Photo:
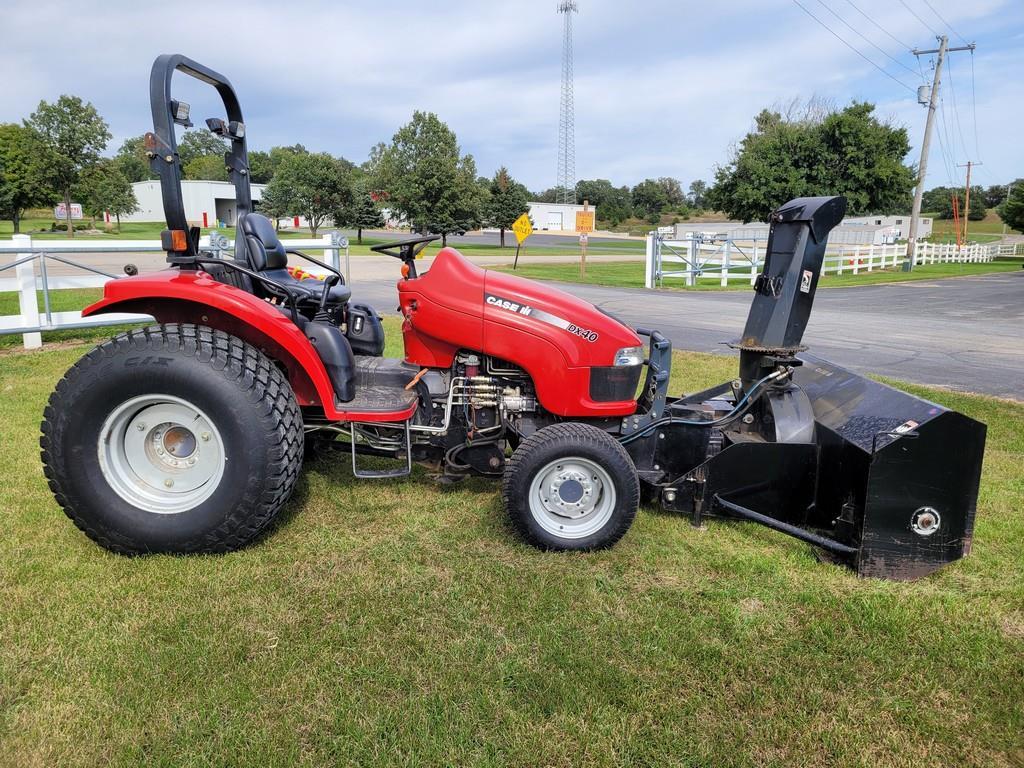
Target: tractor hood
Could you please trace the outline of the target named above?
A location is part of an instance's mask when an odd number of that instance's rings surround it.
[[[407,361],[425,367],[448,367],[459,349],[478,351],[521,367],[532,376],[540,399],[547,409],[562,416],[617,416],[633,413],[636,404],[625,373],[639,375],[639,366],[614,376],[606,370],[614,367],[619,350],[643,346],[639,336],[631,329],[589,303],[551,286],[476,266],[452,248],[442,248],[426,273],[398,283]],[[611,400],[607,383],[612,379],[623,383]]]
[[[612,366],[617,351],[625,347],[641,346],[642,342],[634,331],[592,304],[551,286],[504,273],[488,270],[485,274],[483,315],[486,322],[484,344],[486,350],[500,328],[515,329],[548,341],[558,347],[565,359],[565,364],[572,366]]]

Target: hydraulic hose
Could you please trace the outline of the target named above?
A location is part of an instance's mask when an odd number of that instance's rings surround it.
[[[774,371],[756,382],[736,404],[730,412],[716,419],[710,421],[681,419],[668,416],[654,421],[639,431],[620,439],[620,443],[625,444],[641,437],[660,426],[673,423],[704,427],[714,427],[729,423],[741,417],[763,394],[763,387],[766,383],[788,375],[788,371]]]

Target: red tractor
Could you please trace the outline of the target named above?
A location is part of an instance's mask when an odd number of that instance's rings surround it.
[[[630,527],[642,498],[688,515],[695,525],[712,516],[755,521],[804,540],[864,575],[912,579],[961,556],[969,550],[984,442],[985,426],[956,413],[869,380],[804,353],[800,343],[814,296],[828,234],[846,210],[843,197],[796,199],[774,213],[765,266],[739,347],[740,369],[737,379],[687,398],[668,396],[671,343],[655,330],[635,329],[564,291],[474,266],[451,247],[441,249],[428,272],[418,274],[416,256],[434,237],[418,237],[373,248],[402,262],[398,289],[405,358],[385,359],[382,322],[375,310],[354,300],[341,272],[316,261],[324,280],[295,279],[288,262],[316,262],[278,240],[273,224],[251,204],[245,125],[236,94],[225,77],[179,54],[158,57],[150,76],[154,131],[146,136],[147,155],[160,180],[168,229],[161,233],[169,269],[112,281],[85,314],[132,312],[152,315],[159,324],[119,335],[87,353],[56,386],[42,424],[42,460],[55,497],[70,518],[92,539],[119,553],[229,551],[251,542],[272,523],[294,488],[307,442],[326,439],[350,452],[353,474],[360,479],[408,475],[414,461],[433,465],[442,480],[473,474],[502,478],[505,507],[524,539],[547,550],[589,550],[613,545]],[[227,119],[207,119],[208,128],[230,144],[225,159],[236,191],[238,218],[233,259],[200,251],[198,228],[186,221],[174,125],[189,125],[188,105],[171,98],[171,79],[176,70],[212,85],[221,95]]]

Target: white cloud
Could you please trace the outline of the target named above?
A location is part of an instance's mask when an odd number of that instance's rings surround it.
[[[467,0],[440,3],[270,2],[144,4],[125,0],[34,3],[13,0],[0,13],[4,34],[0,68],[8,74],[0,120],[22,119],[41,99],[72,91],[94,102],[109,121],[118,140],[148,128],[148,69],[157,52],[181,51],[229,75],[241,95],[253,146],[299,142],[361,160],[374,142],[387,139],[415,108],[434,110],[451,125],[484,174],[504,163],[533,189],[553,184],[557,130],[561,27],[552,2],[472,3]],[[876,100],[880,112],[906,124],[916,146],[925,116],[912,95],[878,73],[787,0],[736,0],[728,4],[581,0],[575,26],[577,175],[633,183],[649,175],[708,178],[762,107],[815,93],[843,104],[853,98]],[[1023,9],[1017,1],[982,0],[968,4],[931,0],[948,21],[979,42],[975,73],[981,153],[992,181],[1024,175],[1024,156],[1015,136],[1020,123]],[[858,0],[857,4],[899,40],[923,47],[931,44],[931,33],[901,6],[884,0]],[[822,0],[909,67],[915,59],[860,17],[848,0]],[[969,151],[973,151],[969,58],[952,59],[954,82]],[[811,10],[881,61],[816,2],[804,1]],[[189,87],[197,116],[215,108],[208,95]],[[944,163],[934,155],[929,183],[945,183]],[[942,24],[917,0],[909,1],[938,30]],[[916,86],[919,79],[891,65],[896,74]]]

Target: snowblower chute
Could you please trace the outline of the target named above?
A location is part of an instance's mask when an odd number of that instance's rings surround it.
[[[658,360],[667,360],[668,342],[652,331],[651,365],[643,396],[654,405],[652,419],[627,420],[627,445],[647,487],[668,508],[689,513],[696,525],[709,515],[754,521],[808,542],[829,559],[846,564],[864,576],[903,579],[918,578],[969,552],[985,441],[985,426],[963,415],[863,377],[805,352],[802,342],[822,266],[828,232],[841,220],[846,208],[844,197],[795,199],[773,214],[765,268],[755,284],[755,296],[742,337],[735,345],[741,355],[737,380],[679,400],[665,399],[664,413],[655,413],[666,383],[657,381]]]

